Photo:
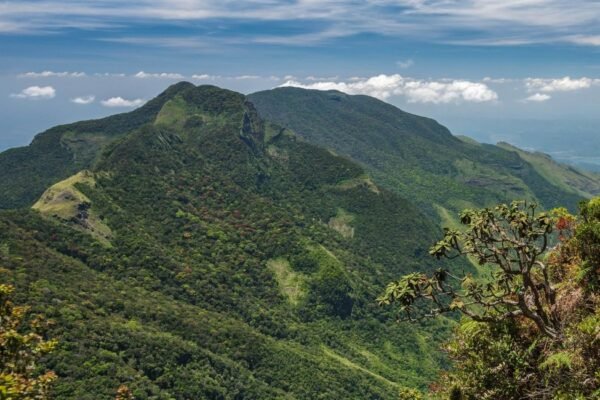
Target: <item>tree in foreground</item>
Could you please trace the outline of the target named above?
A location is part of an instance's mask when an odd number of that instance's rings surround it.
[[[12,286],[0,284],[0,400],[47,400],[50,387],[56,377],[53,372],[40,373],[36,363],[42,355],[52,350],[55,346],[55,341],[47,341],[36,332],[41,325],[41,320],[35,318],[29,323],[25,322],[27,307],[16,306],[10,300],[13,290]]]
[[[442,399],[579,399],[600,398],[600,198],[582,204],[580,218],[572,216],[562,209],[549,214],[537,213],[535,206],[520,202],[479,210],[464,210],[460,217],[464,230],[445,229],[445,237],[431,248],[430,254],[438,258],[453,258],[465,256],[479,264],[485,273],[474,276],[442,268],[429,275],[418,273],[409,274],[387,286],[385,293],[378,299],[381,305],[397,304],[400,309],[401,320],[413,321],[446,313],[460,312],[464,317],[446,350],[454,362],[454,370],[444,376],[432,388]],[[550,242],[559,242],[549,249]]]

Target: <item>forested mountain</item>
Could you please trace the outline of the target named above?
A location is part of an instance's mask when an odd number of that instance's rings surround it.
[[[22,209],[1,212],[2,280],[15,285],[20,300],[55,322],[48,333],[59,340],[59,346],[44,363],[58,374],[54,396],[61,399],[109,399],[121,384],[129,385],[138,399],[151,398],[395,398],[403,386],[425,387],[445,361],[435,349],[447,334],[446,321],[417,327],[396,325],[392,312],[378,308],[373,299],[390,279],[404,272],[430,270],[434,263],[426,256],[430,238],[438,231],[415,207],[393,193],[374,184],[359,165],[301,140],[292,132],[262,120],[243,95],[209,86],[188,86],[166,101],[151,122],[122,134],[76,174],[49,187],[30,210]],[[62,171],[75,170],[76,163]],[[34,145],[46,138],[42,133]]]
[[[438,346],[448,337],[451,318],[415,325],[397,324],[395,311],[377,306],[375,299],[388,282],[407,272],[430,272],[442,265],[467,271],[472,267],[465,261],[434,262],[426,253],[434,237],[440,236],[439,217],[452,219],[454,209],[523,197],[537,200],[547,207],[575,203],[583,194],[553,181],[514,151],[461,141],[433,120],[408,114],[372,98],[286,88],[247,96],[214,87],[179,83],[134,112],[53,128],[37,136],[30,146],[0,153],[0,240],[0,278],[16,287],[17,301],[53,321],[45,334],[60,341],[56,350],[45,358],[43,366],[57,372],[54,396],[60,399],[111,399],[120,385],[127,384],[137,399],[333,399],[397,399],[404,387],[425,388],[447,363]]]
[[[548,208],[563,205],[575,210],[581,194],[545,177],[515,151],[496,146],[464,141],[454,136],[443,126],[431,119],[410,114],[374,98],[360,95],[354,96],[335,91],[320,91],[295,88],[279,88],[253,94],[248,97],[264,117],[292,130],[310,142],[331,149],[360,163],[381,184],[409,199],[430,215],[445,219],[448,212],[454,213],[466,207],[489,205],[509,199],[533,199]]]
[[[21,207],[33,204],[45,189],[57,182],[93,165],[101,151],[107,144],[134,129],[153,121],[165,102],[184,89],[194,87],[191,83],[183,82],[172,86],[154,99],[132,112],[120,114],[97,120],[84,121],[55,127],[37,135],[29,146],[11,149],[0,153],[0,209]]]

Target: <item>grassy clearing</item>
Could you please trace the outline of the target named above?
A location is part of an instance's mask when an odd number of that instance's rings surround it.
[[[379,194],[380,192],[379,188],[375,184],[368,175],[364,175],[357,178],[342,181],[336,185],[336,189],[347,190],[352,189],[357,187],[364,186],[374,193]]]
[[[176,126],[180,128],[189,116],[187,112],[187,106],[183,98],[178,96],[165,103],[156,117],[155,121],[155,125]]]
[[[349,239],[354,237],[355,229],[351,225],[355,218],[353,214],[349,213],[342,209],[338,208],[336,216],[331,218],[328,223],[328,226],[339,233],[345,238]]]
[[[105,245],[110,245],[109,239],[112,235],[111,230],[90,207],[91,203],[89,198],[75,187],[82,184],[84,185],[95,186],[95,181],[93,173],[84,170],[62,181],[55,184],[46,190],[32,208],[40,212],[43,216],[58,219],[69,224],[74,228],[84,232],[90,234]]]
[[[286,297],[291,304],[297,305],[300,300],[306,293],[304,276],[292,270],[289,261],[283,258],[278,258],[267,261],[267,267],[273,272],[278,283],[282,294]]]

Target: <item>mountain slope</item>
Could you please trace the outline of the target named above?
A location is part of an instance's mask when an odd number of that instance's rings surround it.
[[[80,122],[55,127],[37,135],[29,146],[11,149],[0,153],[0,209],[4,209],[29,206],[38,198],[47,187],[83,169],[90,167],[104,147],[122,135],[149,122],[153,121],[163,104],[180,91],[193,85],[183,82],[172,86],[156,98],[134,111],[107,117],[102,119]]]
[[[56,321],[49,334],[60,339],[60,349],[45,361],[60,376],[54,393],[61,399],[110,399],[120,384],[131,386],[137,399],[341,398],[356,399],[395,399],[403,386],[425,387],[446,363],[437,349],[451,325],[445,320],[421,326],[397,325],[390,310],[379,309],[373,301],[388,281],[408,271],[433,269],[435,265],[426,254],[429,242],[439,231],[415,207],[392,192],[375,185],[358,164],[302,140],[292,132],[262,119],[243,95],[209,86],[187,87],[166,100],[150,122],[124,133],[107,145],[87,170],[55,184],[36,202],[36,211],[15,210],[0,212],[1,279],[15,284],[23,302]]]
[[[433,120],[406,113],[393,106],[367,96],[351,96],[335,91],[319,91],[294,88],[279,88],[252,94],[249,98],[264,117],[293,130],[310,142],[329,148],[364,165],[377,181],[414,202],[431,215],[435,215],[435,205],[454,211],[473,205],[482,206],[512,199],[525,199],[536,200],[546,207],[565,205],[574,208],[581,196],[551,183],[517,153],[494,146],[464,142],[451,135],[447,129]]]
[[[546,154],[539,152],[530,152],[523,150],[504,142],[501,142],[496,145],[507,150],[517,152],[519,156],[531,164],[545,179],[564,190],[571,191],[585,198],[591,198],[600,194],[600,174],[592,172],[583,171],[571,166],[559,163]]]

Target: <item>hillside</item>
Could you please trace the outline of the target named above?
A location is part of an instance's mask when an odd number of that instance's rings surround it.
[[[427,248],[439,230],[412,204],[373,182],[360,165],[302,140],[294,132],[262,119],[243,95],[210,86],[179,85],[149,104],[162,105],[98,121],[73,124],[80,127],[122,120],[111,134],[103,130],[104,143],[96,148],[75,150],[60,146],[62,128],[51,129],[19,152],[43,151],[42,142],[70,160],[63,166],[57,157],[55,175],[47,174],[48,186],[25,185],[21,180],[33,170],[3,171],[24,194],[3,204],[18,203],[38,192],[34,208],[0,211],[0,277],[17,287],[18,300],[54,321],[47,334],[59,340],[59,348],[44,361],[59,377],[53,393],[60,399],[112,399],[118,385],[127,384],[138,399],[344,398],[349,399],[395,399],[403,386],[424,388],[447,362],[437,348],[448,333],[451,321],[443,320],[417,326],[395,324],[393,311],[377,307],[374,300],[388,281],[406,272],[431,270],[437,264],[427,256]],[[86,137],[90,131],[82,128],[71,138]],[[89,154],[84,161],[76,162],[79,154]]]
[[[504,142],[501,142],[496,145],[507,150],[517,152],[521,158],[531,164],[536,171],[550,182],[564,190],[573,192],[585,198],[590,198],[600,194],[600,173],[589,172],[567,165],[556,162],[552,157],[544,153],[538,152],[530,152],[523,150]]]
[[[279,88],[252,94],[249,98],[264,117],[293,130],[308,141],[349,157],[364,166],[377,182],[415,203],[429,215],[443,219],[448,210],[452,213],[471,206],[482,206],[515,199],[528,199],[536,201],[548,208],[563,205],[574,209],[581,196],[579,192],[558,184],[539,171],[516,152],[499,147],[460,140],[434,120],[407,113],[391,105],[367,96],[353,96],[334,91],[320,91],[295,88]]]
[[[93,165],[103,148],[111,142],[130,131],[154,120],[158,112],[167,101],[180,91],[194,85],[183,82],[172,86],[154,99],[134,111],[96,120],[85,121],[54,127],[37,135],[29,146],[6,150],[0,154],[0,209],[4,209],[29,206],[34,203],[46,188],[55,183]]]

